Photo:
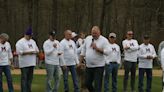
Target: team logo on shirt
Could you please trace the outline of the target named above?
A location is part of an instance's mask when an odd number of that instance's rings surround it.
[[[134,44],[132,43],[130,43],[130,46],[134,46]]]
[[[1,51],[4,52],[6,51],[6,47],[1,47]]]
[[[33,48],[32,44],[28,44],[29,49],[30,48]]]
[[[150,52],[150,48],[146,48],[146,52]]]
[[[116,48],[112,48],[112,51],[115,52],[116,52]]]
[[[73,46],[71,45],[69,45],[69,48],[73,48]]]

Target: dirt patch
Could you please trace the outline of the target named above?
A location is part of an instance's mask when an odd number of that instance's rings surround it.
[[[13,84],[14,90],[20,90],[20,85],[16,84]],[[4,90],[8,90],[8,88],[7,83],[3,83],[3,88]]]
[[[41,75],[45,75],[46,73],[45,69],[35,69],[34,72],[34,74]],[[11,73],[16,75],[20,75],[21,73],[20,69],[15,69],[11,71]]]
[[[34,74],[41,75],[45,75],[46,73],[45,69],[35,69],[34,72]],[[154,69],[156,70],[153,70],[153,76],[162,76],[162,70],[158,69]],[[14,69],[13,71],[12,69],[12,74],[20,75],[19,74],[21,73],[20,70],[21,69]],[[118,75],[124,75],[124,71],[125,70],[121,69],[118,71]],[[136,72],[138,76],[138,69]]]
[[[160,70],[153,70],[153,76],[158,76],[158,77],[162,76],[162,70],[158,69]],[[118,71],[118,75],[124,75],[124,70],[122,69]],[[138,69],[136,72],[137,76],[138,74]]]

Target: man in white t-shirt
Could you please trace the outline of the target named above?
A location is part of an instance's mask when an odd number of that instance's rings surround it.
[[[139,81],[138,88],[139,92],[144,92],[143,88],[144,86],[143,87],[144,77],[145,72],[146,74],[147,81],[146,84],[146,92],[151,92],[152,76],[153,60],[156,56],[157,56],[153,45],[151,44],[150,43],[150,39],[148,35],[145,35],[143,39],[143,43],[139,46],[139,51],[138,55],[139,59],[139,66],[138,64],[139,70]]]
[[[123,88],[124,92],[127,92],[127,88],[128,82],[129,72],[131,72],[131,92],[135,92],[135,86],[136,70],[137,58],[139,45],[138,44],[137,40],[133,39],[133,31],[128,31],[126,35],[127,38],[122,42],[123,47],[124,51],[124,68],[125,72],[124,75]]]
[[[109,36],[109,46],[108,55],[106,57],[105,73],[104,80],[104,92],[109,92],[109,80],[111,75],[112,79],[112,92],[117,92],[117,79],[118,75],[117,77],[120,61],[121,63],[121,54],[119,45],[116,44],[116,34],[114,33],[110,33]]]
[[[161,58],[160,62],[161,60],[161,65],[163,76],[162,83],[163,91],[161,92],[164,92],[164,47],[161,51],[161,55],[160,53],[161,57],[160,60]]]
[[[3,73],[2,75],[3,71],[5,75],[7,80],[8,88],[9,92],[14,92],[13,84],[12,81],[12,77],[10,69],[10,62],[12,62],[13,58],[12,52],[11,51],[11,47],[9,42],[7,42],[9,38],[9,37],[6,33],[2,33],[1,35],[0,33],[0,92],[3,92],[3,82],[2,84],[3,80],[2,81]]]
[[[31,92],[31,87],[33,76],[33,72],[34,68],[36,65],[36,59],[37,61],[36,57],[39,51],[39,50],[36,43],[32,38],[32,29],[30,26],[26,31],[23,38],[21,38],[18,42],[17,40],[16,46],[16,50],[18,54],[19,62],[19,67],[21,70],[21,92]]]
[[[164,41],[161,41],[158,47],[158,59],[160,62],[161,58],[161,52],[164,47]]]
[[[82,62],[84,59],[85,56],[86,64],[86,71],[85,84],[87,88],[89,91],[90,92],[101,92],[102,86],[102,82],[104,69],[105,63],[105,56],[104,56],[106,52],[105,50],[106,50],[109,44],[108,40],[104,37],[102,36],[100,32],[100,28],[97,26],[93,26],[91,31],[91,35],[86,37],[83,48],[82,49],[80,62],[81,62],[80,64],[81,66],[85,64],[82,64]]]
[[[60,79],[60,68],[59,64],[61,63],[65,63],[64,62],[60,60],[60,58],[62,54],[61,49],[60,51],[60,46],[59,41],[55,39],[56,33],[55,31],[51,31],[50,33],[49,31],[49,39],[46,40],[43,45],[43,49],[45,54],[45,58],[46,70],[47,74],[46,78],[47,76],[46,81],[46,92],[58,92],[58,90]],[[54,81],[53,83],[51,82]]]
[[[63,53],[64,60],[65,64],[67,67],[67,69],[63,69],[62,67],[63,74],[64,84],[64,92],[69,92],[68,77],[69,70],[71,73],[74,87],[74,92],[79,92],[78,79],[77,80],[76,65],[80,64],[79,63],[79,62],[77,54],[77,49],[74,41],[70,39],[72,39],[72,31],[70,30],[66,30],[64,33],[65,38],[60,42],[61,50]],[[62,64],[61,66],[63,66]]]

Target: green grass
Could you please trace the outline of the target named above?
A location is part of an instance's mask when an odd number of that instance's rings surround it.
[[[45,92],[45,82],[46,78],[45,77],[47,76],[43,75],[34,75],[34,77],[32,87],[32,92]],[[152,92],[161,92],[161,81],[162,81],[161,77],[153,77],[152,86]],[[123,77],[121,76],[119,76],[118,79],[118,92],[122,92]],[[17,85],[20,85],[20,75],[13,75],[13,83]],[[59,86],[59,92],[64,92],[63,87],[63,81],[61,76],[60,88]],[[73,87],[71,78],[69,78],[70,90],[70,92],[73,92]],[[139,78],[136,78],[136,90],[137,88],[138,81],[137,79]],[[4,83],[6,83],[6,81],[5,77],[3,77]],[[15,90],[15,92],[20,92],[20,90]],[[5,92],[8,92],[6,89]],[[130,81],[128,82],[130,83]],[[130,86],[130,84],[128,85]]]

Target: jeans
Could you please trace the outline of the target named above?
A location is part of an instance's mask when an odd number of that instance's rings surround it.
[[[136,62],[124,61],[124,71],[125,69],[124,77],[123,86],[123,90],[126,92],[127,91],[127,87],[128,83],[129,72],[131,72],[131,90],[134,91],[135,89],[135,85],[136,71]]]
[[[62,67],[63,74],[64,84],[64,88],[65,92],[69,92],[68,78],[68,72],[70,71],[72,76],[74,88],[74,92],[79,92],[78,79],[77,80],[76,66],[74,65],[70,65],[72,66],[67,66],[67,68],[65,71]]]
[[[3,77],[2,73],[4,72],[4,73],[6,77],[8,86],[9,92],[14,92],[12,81],[12,78],[10,70],[10,66],[8,65],[4,66],[0,66],[0,92],[3,92],[2,77]]]
[[[152,69],[151,68],[147,69],[143,68],[139,68],[139,81],[138,86],[139,92],[145,92],[143,89],[144,73],[146,72],[147,82],[146,83],[147,85],[146,92],[151,92],[152,76]]]
[[[31,86],[33,78],[33,74],[34,66],[29,66],[31,67],[27,67],[21,68],[21,92],[33,92],[31,90]]]
[[[117,92],[117,75],[119,66],[120,65],[116,63],[113,63],[109,64],[105,66],[105,70],[104,83],[104,92],[109,92],[109,84],[110,74],[112,74],[112,92]]]
[[[46,92],[58,92],[59,83],[60,81],[59,68],[60,68],[59,65],[54,65],[46,64],[46,70],[47,74],[46,79]],[[55,84],[53,85],[52,83],[53,83]],[[55,81],[53,82],[51,81]]]
[[[85,83],[86,86],[89,91],[90,92],[101,92],[102,86],[102,81],[103,77],[104,67],[95,67],[93,68],[86,68]],[[94,87],[93,85],[94,83]]]

